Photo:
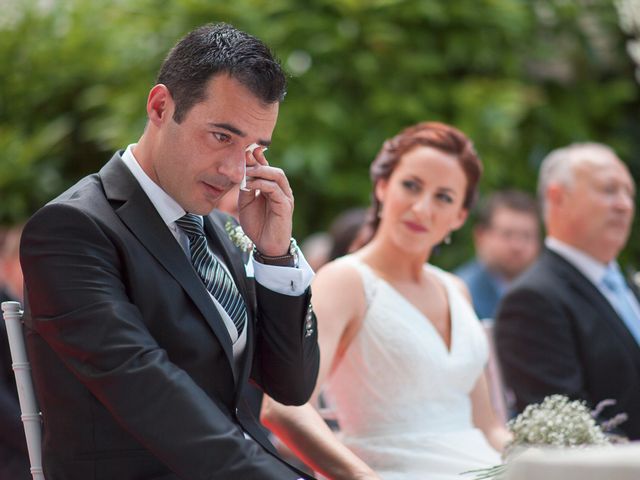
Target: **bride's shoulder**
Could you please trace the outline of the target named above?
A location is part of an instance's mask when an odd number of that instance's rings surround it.
[[[358,279],[360,275],[356,259],[350,255],[341,257],[326,264],[317,271],[315,281],[329,282],[336,285],[336,286],[344,284],[353,284],[354,280]]]
[[[340,317],[347,321],[361,318],[366,308],[366,302],[364,285],[357,265],[353,259],[342,257],[323,266],[317,273],[312,284],[313,295],[324,309],[330,309],[333,317]]]

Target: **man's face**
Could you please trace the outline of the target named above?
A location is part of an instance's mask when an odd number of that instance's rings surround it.
[[[224,195],[242,180],[247,156],[245,148],[252,143],[266,146],[270,144],[278,113],[279,103],[264,104],[239,82],[227,75],[219,75],[212,78],[207,85],[205,99],[192,107],[179,124],[172,119],[175,105],[165,86],[155,86],[150,95],[149,106],[152,111],[151,118],[157,128],[152,147],[152,153],[143,167],[149,176],[188,212],[205,215],[215,208]],[[154,91],[159,87],[157,103],[163,104],[164,113],[153,117]]]
[[[475,239],[477,255],[487,266],[490,270],[508,279],[512,279],[524,271],[535,259],[539,251],[540,245],[539,222],[535,214],[511,209],[506,207],[497,207],[493,213],[490,226],[475,231]]]
[[[627,241],[634,213],[635,185],[626,167],[616,156],[608,155],[576,166],[574,173],[574,182],[567,187],[563,187],[557,201],[559,217],[565,224],[566,235],[571,244],[584,251],[593,257],[605,263],[615,258]]]

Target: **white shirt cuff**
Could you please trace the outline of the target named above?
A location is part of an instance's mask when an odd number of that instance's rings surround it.
[[[255,280],[266,288],[280,294],[291,296],[299,296],[303,294],[310,285],[314,275],[312,268],[310,267],[300,249],[298,249],[298,267],[288,267],[269,265],[264,264],[257,261],[251,256]]]

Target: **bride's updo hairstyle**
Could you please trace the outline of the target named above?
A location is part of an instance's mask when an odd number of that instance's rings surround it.
[[[381,205],[375,194],[377,183],[383,179],[389,179],[394,170],[404,155],[416,147],[430,147],[455,157],[464,172],[467,182],[463,207],[468,210],[473,206],[477,198],[477,189],[482,170],[482,164],[470,139],[456,128],[439,122],[423,122],[407,128],[394,137],[385,142],[370,167],[370,176],[373,184],[372,197],[372,202],[367,225],[363,228],[369,229],[364,237],[368,237],[363,243],[367,243],[373,236],[378,228]]]

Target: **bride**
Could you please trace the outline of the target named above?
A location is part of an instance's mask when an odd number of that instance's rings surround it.
[[[337,438],[312,406],[287,407],[265,398],[261,420],[311,468],[331,479],[440,480],[460,480],[462,472],[500,463],[499,453],[510,436],[493,414],[483,369],[488,357],[488,345],[482,328],[470,305],[468,292],[456,277],[427,263],[435,246],[448,240],[450,233],[462,226],[475,197],[482,166],[469,139],[456,128],[430,121],[409,127],[385,143],[370,168],[373,185],[371,226],[372,238],[364,247],[321,268],[313,284],[313,307],[318,318],[321,362],[317,391],[321,389],[334,406],[341,432]]]

